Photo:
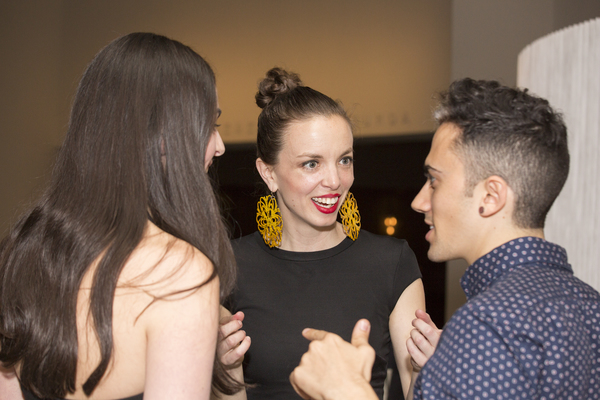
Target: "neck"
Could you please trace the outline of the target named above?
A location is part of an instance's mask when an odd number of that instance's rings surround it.
[[[536,237],[545,239],[544,233],[542,228],[538,229],[533,229],[521,228],[514,226],[513,226],[502,229],[493,229],[487,232],[482,232],[480,237],[483,238],[478,246],[474,246],[472,254],[465,258],[469,265],[473,264],[478,259],[490,252],[494,249],[509,241],[523,237]]]
[[[282,236],[282,241],[280,249],[289,251],[306,252],[310,252],[324,250],[334,247],[343,241],[346,236],[343,231],[342,225],[337,221],[333,226],[322,229],[317,229],[311,228],[303,230],[285,229],[285,221]]]

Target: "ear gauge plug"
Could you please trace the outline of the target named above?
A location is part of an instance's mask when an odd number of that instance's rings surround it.
[[[484,207],[480,207],[479,209],[479,213],[482,214],[483,214],[485,210],[484,211]]]

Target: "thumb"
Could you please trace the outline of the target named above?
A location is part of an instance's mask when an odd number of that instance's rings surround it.
[[[358,347],[365,345],[369,345],[368,341],[370,332],[370,327],[371,329],[370,322],[366,319],[360,319],[356,324],[354,328],[352,333],[351,344]]]

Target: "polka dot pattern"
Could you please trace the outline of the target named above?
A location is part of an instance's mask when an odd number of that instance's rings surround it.
[[[600,399],[600,293],[574,276],[564,249],[540,238],[524,237],[509,242],[493,250],[470,266],[460,281],[469,301],[456,312],[445,327],[436,352],[423,369],[416,382],[414,393],[414,399]]]

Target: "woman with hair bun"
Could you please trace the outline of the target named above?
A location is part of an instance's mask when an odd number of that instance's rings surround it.
[[[213,158],[225,152],[216,124],[219,113],[214,74],[209,65],[189,47],[165,37],[149,33],[133,33],[115,40],[97,54],[83,75],[75,97],[68,130],[53,171],[49,187],[35,206],[18,221],[0,246],[0,395],[29,399],[209,399],[212,382],[216,390],[230,394],[242,387],[230,378],[219,360],[215,360],[218,331],[220,297],[227,296],[235,280],[235,260],[207,172]]]
[[[352,125],[343,107],[327,96],[303,84],[296,74],[274,67],[259,85],[256,102],[262,110],[258,122],[256,167],[270,192],[258,202],[258,232],[232,242],[239,270],[238,284],[232,295],[230,306],[235,318],[222,326],[222,331],[234,338],[230,342],[238,344],[245,335],[253,339],[244,359],[244,374],[248,399],[299,399],[289,381],[289,376],[310,344],[301,334],[304,328],[310,327],[334,332],[349,341],[356,321],[366,317],[371,323],[371,343],[377,354],[371,383],[381,398],[386,374],[386,360],[393,344],[405,394],[410,382],[412,367],[405,343],[412,329],[411,322],[417,309],[424,309],[424,292],[416,259],[406,241],[375,235],[360,229],[360,219],[356,201],[349,191],[353,183],[353,142]],[[336,222],[338,211],[342,222]],[[244,331],[239,330],[243,319]]]

